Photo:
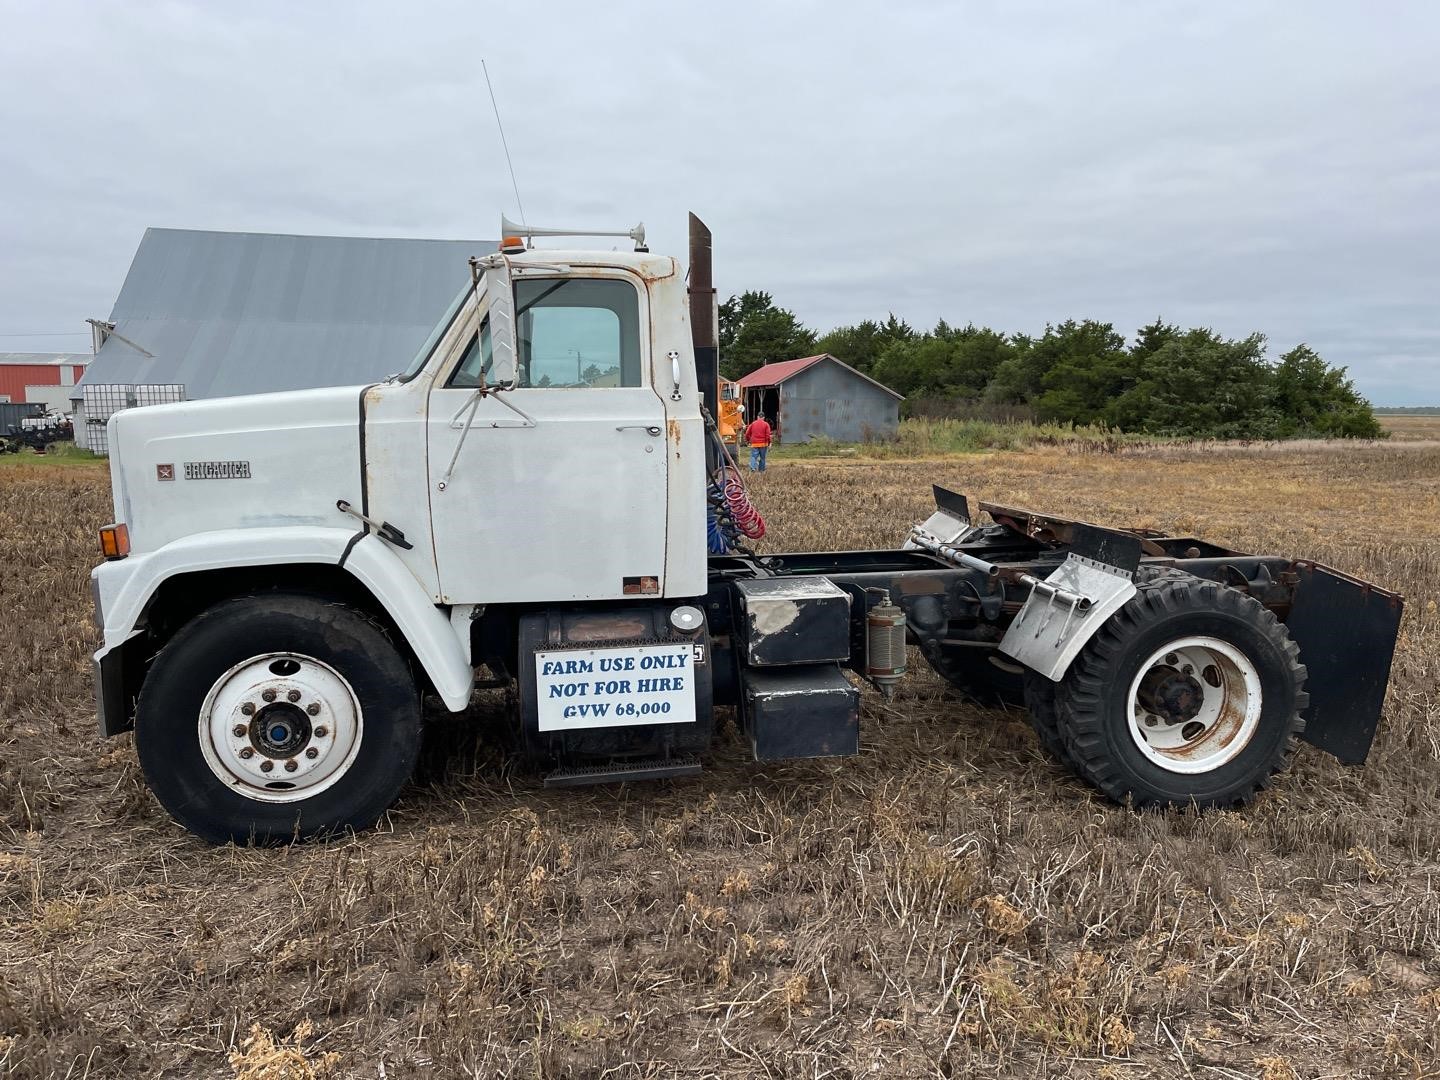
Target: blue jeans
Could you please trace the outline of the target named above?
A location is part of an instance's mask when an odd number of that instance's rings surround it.
[[[755,472],[763,472],[766,468],[766,460],[768,449],[768,447],[751,447],[750,454],[750,471]]]

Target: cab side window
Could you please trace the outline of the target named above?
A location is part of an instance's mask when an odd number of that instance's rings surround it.
[[[516,305],[521,385],[538,388],[637,387],[642,385],[638,292],[629,282],[616,280],[571,278],[556,280],[522,280],[516,283]]]

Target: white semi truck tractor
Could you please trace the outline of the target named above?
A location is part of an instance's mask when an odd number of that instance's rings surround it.
[[[690,267],[646,250],[638,228],[636,251],[531,250],[517,237],[457,268],[458,295],[403,372],[373,385],[189,402],[123,411],[108,422],[114,511],[91,582],[103,640],[94,657],[100,726],[106,736],[133,730],[144,775],[159,800],[182,825],[211,842],[277,843],[370,826],[412,775],[428,697],[455,714],[468,710],[477,684],[511,687],[519,744],[552,786],[693,775],[712,740],[716,707],[732,708],[757,760],[857,754],[861,683],[891,692],[913,646],[944,678],[978,693],[1023,697],[1044,750],[1113,799],[1140,805],[1236,806],[1269,784],[1305,740],[1349,763],[1364,762],[1379,720],[1402,606],[1399,596],[1304,559],[1244,554],[1194,538],[1106,528],[936,492],[935,514],[898,536],[895,550],[757,555],[748,544],[763,527],[715,430],[718,375],[709,232],[692,214]]]

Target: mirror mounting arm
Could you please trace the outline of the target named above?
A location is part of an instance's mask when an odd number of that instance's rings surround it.
[[[493,386],[486,387],[482,371],[481,390],[489,392],[515,389],[518,381],[518,367],[515,305],[511,262],[507,255],[498,252],[484,257],[473,257],[470,261],[472,272],[472,284],[476,291],[477,305],[480,282],[483,276],[489,306],[488,315],[490,327],[492,356],[490,368],[495,379]]]
[[[535,420],[503,399],[499,392],[515,389],[519,380],[516,345],[514,292],[510,260],[504,253],[498,252],[487,256],[470,258],[472,282],[478,311],[480,284],[483,279],[489,305],[488,316],[490,328],[492,357],[490,366],[496,382],[487,386],[483,366],[479,374],[479,383],[456,418],[461,424],[461,431],[447,468],[436,486],[443,493],[448,487],[480,402],[491,396],[522,419],[521,427],[535,427]]]

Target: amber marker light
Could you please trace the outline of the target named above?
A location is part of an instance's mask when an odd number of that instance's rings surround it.
[[[101,552],[107,560],[114,560],[126,557],[130,551],[130,543],[127,525],[123,523],[106,525],[99,532]]]

